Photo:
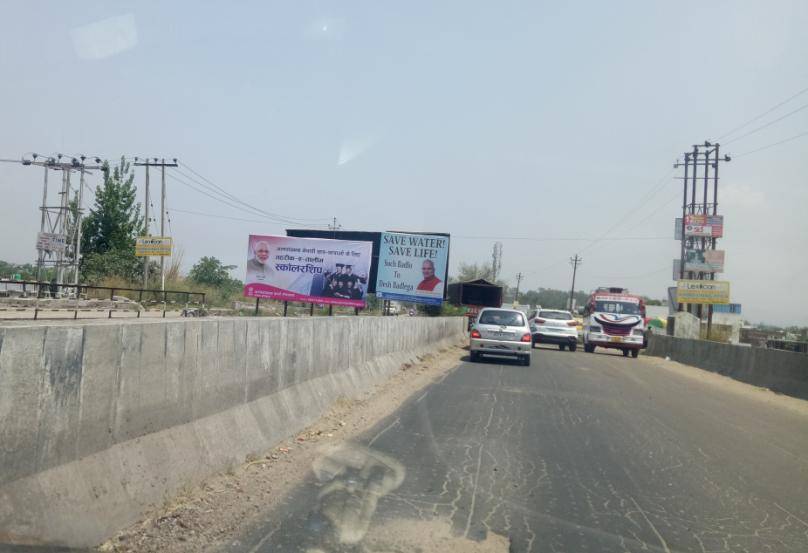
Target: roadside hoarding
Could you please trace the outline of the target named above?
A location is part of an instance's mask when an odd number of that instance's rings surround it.
[[[674,225],[674,240],[682,240],[683,223],[681,222],[683,221],[681,217],[676,217]]]
[[[719,238],[723,236],[723,216],[717,215],[687,214],[684,220],[684,231],[686,236],[697,237],[704,237]]]
[[[444,296],[449,247],[449,237],[444,235],[414,234],[391,232],[383,232],[381,236],[381,242],[376,287],[376,296],[383,299],[438,305],[442,303]]]
[[[172,252],[172,237],[150,237],[138,237],[136,240],[135,255],[140,257],[151,256],[171,256]]]
[[[685,253],[685,270],[694,272],[717,273],[724,272],[725,251],[721,250],[702,250],[688,249]]]
[[[283,236],[250,235],[248,243],[248,257],[244,291],[244,296],[249,297],[359,307],[365,307],[373,243],[365,241],[353,241]]]
[[[39,232],[37,235],[36,249],[51,252],[65,252],[67,241],[66,235],[54,233]]]
[[[679,280],[682,276],[680,268],[681,268],[681,260],[679,259],[674,259],[673,262],[672,276],[672,280]]]
[[[679,303],[692,304],[728,304],[730,301],[730,283],[726,281],[702,280],[677,280],[676,298]]]

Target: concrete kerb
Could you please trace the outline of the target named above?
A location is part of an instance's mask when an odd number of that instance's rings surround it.
[[[5,422],[0,434],[13,449],[3,448],[0,475],[0,541],[63,544],[80,547],[94,545],[137,518],[143,510],[221,470],[242,462],[247,455],[261,452],[316,420],[337,397],[355,398],[419,355],[456,342],[464,328],[461,320],[334,317],[326,322],[260,319],[225,321],[174,321],[156,325],[63,326],[48,339],[46,327],[11,327],[2,329],[0,348],[0,414]],[[37,407],[41,397],[50,402],[43,415],[18,403],[24,398]],[[287,365],[289,350],[308,350]],[[31,454],[38,451],[42,466],[30,467]],[[40,427],[47,429],[45,442],[38,442]],[[70,416],[56,424],[63,407]]]

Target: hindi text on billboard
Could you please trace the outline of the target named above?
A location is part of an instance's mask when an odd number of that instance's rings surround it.
[[[248,297],[359,307],[365,307],[368,277],[372,255],[372,242],[280,236],[250,235],[248,245],[248,257],[244,293]]]

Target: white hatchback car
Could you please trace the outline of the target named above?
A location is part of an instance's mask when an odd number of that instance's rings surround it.
[[[530,313],[529,317],[533,344],[557,344],[560,350],[567,348],[572,352],[576,351],[578,338],[577,322],[569,311],[550,309],[538,309]]]
[[[493,308],[484,308],[480,312],[471,328],[470,341],[470,357],[472,361],[477,361],[481,355],[497,355],[515,357],[521,361],[523,365],[529,366],[531,361],[532,339],[530,329],[525,316],[521,311],[511,309]]]

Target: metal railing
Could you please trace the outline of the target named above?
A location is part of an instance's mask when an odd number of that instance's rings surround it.
[[[74,319],[78,318],[78,312],[87,310],[79,304],[83,294],[84,300],[95,299],[108,299],[111,303],[110,307],[98,311],[108,311],[108,318],[112,318],[112,313],[119,311],[133,311],[128,309],[116,309],[114,305],[116,293],[136,293],[139,306],[146,304],[157,305],[162,305],[162,317],[165,317],[167,305],[182,305],[184,315],[193,308],[204,308],[207,294],[201,292],[139,288],[98,286],[82,284],[60,284],[53,282],[25,281],[19,280],[0,279],[0,291],[12,292],[19,292],[23,298],[34,297],[37,301],[34,306],[33,319],[39,319],[39,311],[74,311]],[[75,300],[75,305],[71,308],[41,307],[38,300],[43,298]],[[137,308],[137,318],[141,316],[141,309]],[[95,297],[91,297],[98,292],[103,292]],[[127,299],[134,300],[128,296],[133,294],[128,294]]]

